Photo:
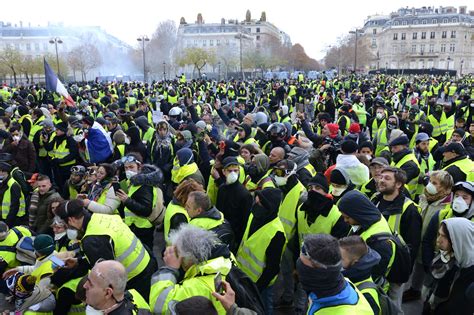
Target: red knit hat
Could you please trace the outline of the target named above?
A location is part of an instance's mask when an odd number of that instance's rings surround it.
[[[329,123],[325,126],[327,126],[330,132],[330,136],[331,138],[335,138],[337,136],[339,129],[339,125],[334,123]]]
[[[357,123],[353,123],[350,125],[349,132],[352,133],[360,133],[361,131],[360,125]]]

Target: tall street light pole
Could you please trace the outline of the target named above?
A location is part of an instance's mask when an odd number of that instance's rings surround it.
[[[357,61],[358,43],[358,35],[363,33],[363,30],[359,29],[354,30],[356,31],[352,31],[348,32],[351,34],[355,34],[355,45],[354,62],[354,72],[356,72],[357,68]]]
[[[142,35],[141,37],[137,38],[137,42],[138,41],[142,43],[142,50],[143,66],[143,70],[144,82],[147,82],[146,73],[146,67],[145,50],[145,42],[151,40],[146,36]]]
[[[62,44],[63,42],[59,37],[55,37],[49,40],[49,42],[50,44],[54,44],[55,46],[56,57],[57,69],[58,76],[61,77],[59,63],[58,46],[58,44]]]
[[[163,80],[166,80],[166,62],[163,62]]]

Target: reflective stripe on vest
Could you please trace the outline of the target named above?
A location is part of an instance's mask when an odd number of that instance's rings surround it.
[[[249,237],[249,232],[253,219],[253,214],[250,214],[246,229],[241,243],[237,253],[237,265],[256,283],[264,271],[266,266],[266,251],[272,240],[278,231],[279,232],[284,233],[284,228],[279,218],[277,217],[260,228],[251,235]],[[269,285],[271,285],[275,282],[277,275],[271,280]]]
[[[28,139],[32,142],[33,142],[34,137],[37,132],[43,129],[43,126],[39,124],[45,120],[45,116],[42,116],[36,120],[32,125]]]
[[[125,223],[129,226],[134,225],[139,228],[150,228],[154,226],[151,223],[147,218],[148,217],[139,216],[137,215],[126,207],[124,208],[125,220],[124,218]],[[133,198],[134,193],[140,188],[143,187],[147,187],[145,186],[138,186],[132,185],[129,189],[128,194],[129,198]],[[157,196],[156,187],[151,187],[153,191],[152,209],[156,206],[157,198]]]
[[[70,154],[70,152],[66,147],[67,143],[67,139],[64,139],[58,147],[57,142],[55,142],[52,153],[52,158],[61,159],[62,159],[66,157]],[[63,167],[64,166],[74,165],[76,163],[75,159],[65,163],[60,164],[59,166]]]
[[[120,216],[116,215],[107,215],[94,213],[92,215],[84,235],[83,239],[89,236],[105,235],[110,237],[112,241],[115,258],[123,264],[127,272],[129,280],[141,273],[146,267],[150,260],[150,256],[146,251],[142,243],[122,220]],[[87,256],[87,252],[83,253]],[[84,250],[81,243],[82,250]]]
[[[15,183],[19,185],[12,176],[10,178],[7,183],[7,188],[3,194],[1,203],[0,205],[1,209],[0,214],[1,212],[1,218],[6,221],[11,205],[11,189],[12,187]],[[24,196],[22,190],[21,192],[21,187],[19,187],[20,193],[19,206],[17,214],[17,217],[23,217],[25,214],[26,205]]]
[[[291,239],[295,231],[295,227],[298,219],[296,219],[298,203],[302,192],[306,190],[304,186],[299,181],[286,195],[282,201],[279,207],[279,211],[278,215],[283,225],[287,239]]]
[[[474,181],[474,162],[468,157],[465,158],[457,161],[456,161],[442,168],[445,170],[450,167],[453,166],[457,166],[466,176],[466,181]]]

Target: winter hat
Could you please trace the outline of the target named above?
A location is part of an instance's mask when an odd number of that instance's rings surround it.
[[[149,127],[148,123],[148,119],[144,116],[139,116],[139,117],[135,119],[135,123],[141,128],[144,129]]]
[[[419,126],[419,132],[423,132],[431,136],[434,128],[433,129],[433,125],[427,122],[421,122]]]
[[[251,135],[252,131],[251,126],[248,125],[244,123],[241,123],[239,127],[243,129],[245,133],[245,136],[248,137]]]
[[[201,121],[196,122],[195,126],[198,128],[202,129],[203,130],[207,129],[206,128],[206,124],[203,120],[199,120]]]
[[[344,140],[341,144],[341,149],[344,154],[352,154],[358,151],[358,146],[356,142],[352,140]]]
[[[352,123],[349,128],[349,132],[352,133],[360,133],[361,131],[360,125],[357,123]]]
[[[403,131],[399,129],[396,129],[392,130],[390,134],[390,138],[388,139],[388,143],[389,143],[399,137],[403,135],[405,135]]]
[[[332,170],[330,177],[330,182],[334,184],[343,185],[349,185],[350,181],[347,173],[342,169],[336,167],[336,168]]]
[[[126,143],[125,142],[126,133],[121,130],[117,130],[113,135],[113,138],[112,136],[114,143],[116,143],[118,145]]]
[[[39,124],[41,125],[45,128],[52,128],[50,129],[54,128],[54,124],[52,120],[50,119],[45,119]]]
[[[50,235],[45,234],[41,234],[37,236],[36,236],[33,242],[33,246],[36,252],[44,256],[47,256],[53,253],[55,247],[54,240]]]
[[[190,131],[188,130],[185,130],[181,131],[181,133],[185,141],[192,141],[192,135]]]
[[[373,159],[372,159],[370,163],[370,165],[374,165],[375,164],[383,166],[389,166],[388,160],[383,157],[377,157]]]
[[[438,152],[442,153],[447,152],[453,152],[457,154],[458,155],[465,155],[466,153],[464,146],[461,143],[453,142],[446,146],[444,146],[438,149]]]
[[[225,147],[223,156],[225,157],[230,156],[237,156],[239,155],[240,145],[237,143],[231,140],[226,140],[225,143]]]
[[[16,298],[21,299],[25,299],[31,295],[34,290],[36,281],[36,277],[35,276],[19,273],[17,273],[7,280],[7,285],[10,291],[14,294]]]
[[[259,126],[264,123],[267,123],[268,121],[268,116],[263,112],[257,112],[255,115],[255,119],[254,119],[257,126]]]
[[[330,136],[331,138],[335,138],[337,136],[339,129],[339,125],[334,123],[329,123],[325,126],[327,126],[330,132]]]
[[[331,116],[327,113],[322,113],[318,115],[320,123],[322,121],[324,121],[328,122],[332,121]]]
[[[265,189],[258,191],[255,192],[256,196],[258,196],[261,204],[264,208],[268,210],[272,210],[274,207],[274,205],[278,205],[281,203],[282,197],[282,193],[280,189],[274,188],[265,188]]]
[[[29,112],[28,108],[26,106],[22,105],[20,105],[17,110],[18,110],[19,115],[22,116],[27,115]]]
[[[389,146],[403,145],[407,145],[409,144],[409,140],[408,137],[404,134],[396,138],[389,143]]]
[[[268,156],[264,154],[256,154],[253,159],[253,161],[257,167],[257,169],[259,172],[263,172],[268,170],[270,166],[270,161]]]
[[[180,166],[182,166],[190,164],[194,162],[194,158],[192,150],[188,148],[183,148],[178,151],[177,152],[177,156],[179,163]]]
[[[465,130],[461,128],[458,128],[454,130],[453,134],[457,134],[462,138],[463,138],[465,134]]]
[[[308,181],[308,186],[317,186],[321,188],[327,193],[329,192],[329,186],[326,178],[323,173],[318,173]]]
[[[64,122],[60,122],[60,123],[54,125],[56,129],[61,131],[65,133],[67,132],[68,128],[68,124]]]

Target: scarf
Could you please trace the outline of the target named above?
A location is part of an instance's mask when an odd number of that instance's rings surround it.
[[[110,184],[110,181],[108,180],[104,180],[101,182],[96,182],[92,187],[88,195],[88,199],[94,201],[98,201],[98,200],[100,197],[105,188]]]
[[[296,262],[296,268],[299,276],[299,280],[301,283],[303,288],[308,294],[313,293],[319,298],[331,296],[338,294],[344,287],[345,281],[340,267],[334,267],[326,269],[309,267],[302,262],[299,257]]]
[[[333,199],[327,197],[317,192],[313,191],[309,191],[307,200],[303,204],[301,208],[305,213],[305,218],[309,225],[313,224],[319,215],[327,216],[332,208],[333,206]]]

